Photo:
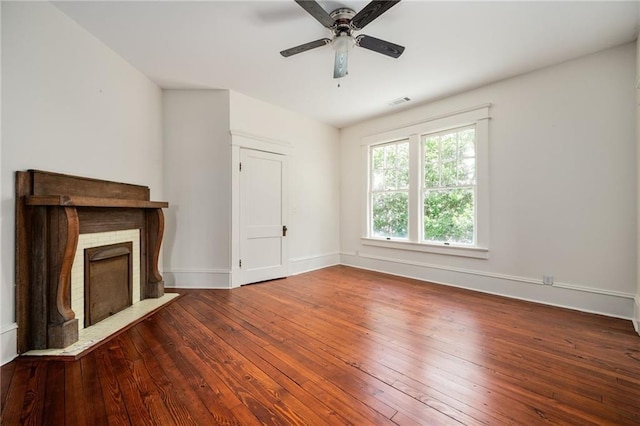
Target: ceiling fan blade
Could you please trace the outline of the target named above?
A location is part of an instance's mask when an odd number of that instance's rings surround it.
[[[383,54],[394,58],[398,58],[404,51],[405,47],[383,40],[373,37],[365,35],[359,35],[355,40],[357,46]]]
[[[351,19],[351,25],[354,30],[360,30],[370,23],[389,9],[401,0],[381,1],[383,0],[373,0]]]
[[[334,21],[326,11],[314,0],[295,0],[297,4],[298,4],[303,8],[319,22],[327,28],[332,28],[334,25]]]
[[[333,78],[341,78],[346,76],[348,72],[347,66],[348,64],[348,51],[341,52],[337,51],[335,52],[334,73]]]
[[[316,48],[324,46],[331,43],[331,39],[326,38],[321,39],[310,42],[291,48],[281,51],[280,54],[285,57],[287,57],[307,51]]]

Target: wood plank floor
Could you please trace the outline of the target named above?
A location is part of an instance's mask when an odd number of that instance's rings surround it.
[[[630,322],[467,291],[339,266],[283,279],[230,290],[201,290],[181,291],[185,296],[74,362],[20,359],[1,367],[2,424],[92,425],[253,424],[363,425],[406,424],[446,425],[507,424],[573,424],[577,425],[640,424],[640,340]]]

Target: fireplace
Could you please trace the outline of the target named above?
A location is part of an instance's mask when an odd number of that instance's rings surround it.
[[[157,268],[164,223],[162,209],[169,205],[165,202],[150,201],[148,187],[33,170],[16,173],[16,305],[18,328],[18,349],[21,354],[32,349],[65,348],[77,341],[79,330],[93,325],[143,299],[160,297],[165,293],[162,278]]]

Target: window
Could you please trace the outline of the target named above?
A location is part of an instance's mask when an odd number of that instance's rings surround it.
[[[475,126],[450,130],[439,133],[422,136],[424,183],[422,194],[423,216],[423,240],[446,243],[473,244],[475,240],[475,171],[476,167],[475,152]]]
[[[366,157],[368,174],[366,228],[362,243],[386,247],[484,258],[488,257],[488,104],[369,137],[363,139],[363,151]]]
[[[406,140],[372,147],[371,152],[371,177],[372,235],[378,237],[407,239],[408,235],[409,173],[409,144]]]

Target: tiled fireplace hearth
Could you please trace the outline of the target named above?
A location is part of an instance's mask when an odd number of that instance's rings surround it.
[[[169,205],[165,202],[150,201],[148,187],[31,170],[16,173],[16,305],[18,328],[18,351],[22,353],[36,349],[66,348],[78,342],[81,331],[92,329],[118,316],[127,317],[126,312],[149,299],[161,298],[164,294],[164,285],[158,269],[158,259],[164,228],[163,208]]]

